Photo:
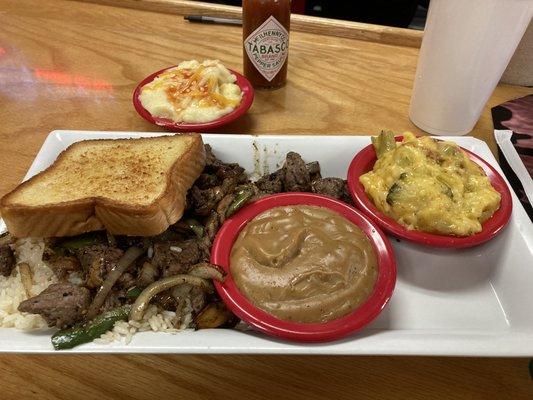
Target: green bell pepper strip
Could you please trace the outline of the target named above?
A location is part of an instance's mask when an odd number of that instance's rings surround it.
[[[112,329],[116,322],[120,321],[127,320],[131,309],[131,305],[125,305],[108,311],[99,315],[92,320],[68,329],[61,330],[55,333],[51,339],[54,349],[58,350],[69,349],[82,344],[90,342],[99,337],[106,332]]]
[[[233,201],[229,206],[226,211],[226,218],[228,218],[241,208],[253,197],[254,193],[252,189],[244,189],[239,191]]]

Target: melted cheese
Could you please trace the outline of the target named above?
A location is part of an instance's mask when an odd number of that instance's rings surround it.
[[[151,82],[143,87],[139,98],[144,108],[154,116],[170,119],[175,122],[198,123],[210,122],[231,112],[241,103],[242,91],[235,83],[236,79],[218,60],[207,60],[201,63],[193,60],[183,62],[176,67],[168,70],[159,75]]]
[[[435,140],[429,137],[416,138],[411,134],[407,134],[403,142],[394,150],[384,153],[375,164],[373,170],[361,176],[360,180],[366,192],[378,209],[409,229],[419,230],[444,235],[467,236],[481,231],[483,222],[490,218],[500,205],[500,195],[492,186],[488,178],[480,167],[468,158],[465,154],[455,143]]]

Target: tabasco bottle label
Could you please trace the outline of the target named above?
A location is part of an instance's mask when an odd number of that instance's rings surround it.
[[[244,44],[246,52],[250,60],[263,77],[269,81],[273,79],[282,68],[287,58],[289,42],[289,34],[282,24],[273,16],[271,16],[245,39]]]

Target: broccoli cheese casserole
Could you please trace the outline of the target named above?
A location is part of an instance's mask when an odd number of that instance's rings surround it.
[[[493,187],[482,169],[476,164],[454,143],[446,141],[438,141],[428,137],[417,138],[410,133],[405,134],[402,142],[395,142],[393,134],[382,132],[380,136],[372,139],[378,158],[373,169],[359,178],[367,194],[378,209],[409,229],[444,235],[467,236],[480,232],[484,221],[490,218],[500,205],[500,195]]]
[[[203,123],[215,120],[231,112],[240,104],[242,97],[242,91],[236,83],[236,78],[219,60],[206,60],[201,63],[195,60],[181,62],[177,67],[166,70],[142,88],[139,99],[145,109],[153,116],[169,119],[178,123]]]

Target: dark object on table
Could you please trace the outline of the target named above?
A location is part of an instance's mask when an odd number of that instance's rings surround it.
[[[419,1],[417,0],[387,0],[361,1],[355,2],[336,0],[307,0],[305,8],[308,15],[347,20],[390,26],[407,28],[411,22],[416,11]]]
[[[390,26],[407,28],[411,22],[419,4],[427,8],[429,0],[388,0],[356,1],[358,2],[335,0],[305,0],[301,6],[302,0],[293,5],[293,12],[300,13],[303,8],[306,15],[362,22]],[[215,3],[239,6],[242,4],[242,0],[209,0],[210,3]]]
[[[190,22],[203,23],[215,24],[232,25],[241,26],[242,24],[242,19],[225,18],[212,16],[200,15],[187,15],[183,17]]]
[[[518,99],[512,100],[492,108],[492,114],[494,129],[501,130],[513,130],[511,142],[530,175],[533,179],[533,94]],[[518,177],[509,164],[509,163],[499,146],[498,151],[501,166],[505,174],[511,185],[532,221],[533,221],[533,208],[529,201],[524,188]]]

